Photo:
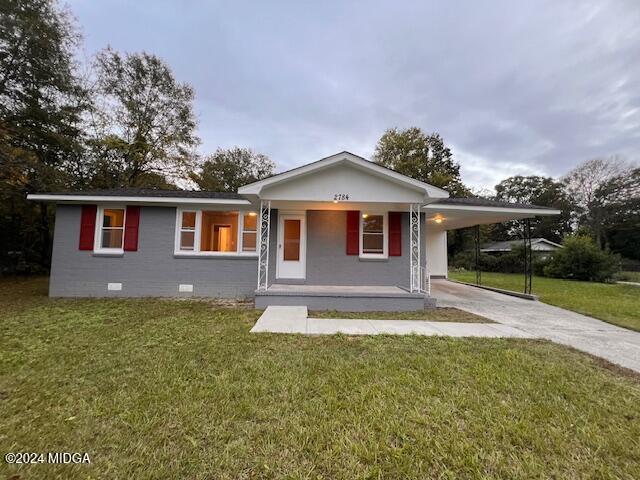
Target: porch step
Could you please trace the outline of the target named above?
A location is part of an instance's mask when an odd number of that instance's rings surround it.
[[[389,286],[323,286],[301,285],[273,285],[265,291],[255,291],[255,305],[259,310],[272,306],[305,306],[312,310],[365,311],[417,311],[422,310],[426,307],[435,307],[435,299],[420,293],[411,293],[399,287]]]

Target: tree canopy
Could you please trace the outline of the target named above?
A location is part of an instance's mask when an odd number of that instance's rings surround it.
[[[413,178],[447,190],[453,196],[465,196],[469,194],[469,190],[463,185],[460,175],[460,165],[454,161],[451,151],[445,144],[441,136],[437,132],[426,136],[419,127],[411,127],[404,130],[394,128],[387,130],[377,142],[374,155],[374,162]]]
[[[83,133],[81,129],[81,116],[86,106],[85,92],[77,76],[73,56],[79,38],[69,13],[60,9],[50,0],[6,0],[0,4],[0,229],[7,234],[0,235],[0,259],[4,265],[12,261],[8,256],[20,257],[22,262],[31,263],[37,258],[46,265],[50,244],[50,213],[47,206],[24,201],[27,192],[65,189],[72,180],[68,174],[81,156]]]
[[[200,171],[191,173],[190,177],[200,189],[213,191],[234,192],[241,186],[264,178],[273,175],[276,166],[266,155],[258,154],[247,148],[235,147],[227,150],[219,149],[213,154],[207,157],[201,166]]]
[[[168,65],[156,56],[145,52],[122,55],[108,47],[98,54],[95,61],[96,76],[95,101],[95,113],[92,123],[94,133],[90,142],[94,158],[92,177],[98,177],[92,183],[110,181],[111,186],[145,186],[145,180],[158,178],[152,174],[160,174],[173,179],[187,176],[192,169],[196,158],[195,148],[200,142],[195,132],[196,122],[193,110],[194,92],[191,86],[177,81]]]
[[[533,220],[531,224],[533,237],[542,237],[557,242],[561,242],[563,237],[572,231],[571,214],[573,204],[569,199],[563,184],[548,177],[536,176],[514,176],[506,179],[495,186],[497,200],[509,202],[529,204],[560,209],[562,214],[556,216],[540,217]],[[508,222],[493,229],[492,236],[494,240],[501,240],[518,236],[520,232],[516,222]]]

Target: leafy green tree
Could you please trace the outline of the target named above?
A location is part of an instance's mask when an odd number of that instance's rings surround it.
[[[532,237],[542,237],[559,243],[564,236],[572,232],[571,216],[573,205],[566,192],[563,184],[548,177],[536,176],[514,176],[506,179],[495,186],[497,200],[515,203],[531,204],[559,209],[562,214],[546,217],[539,217],[531,221]],[[492,234],[493,240],[502,240],[520,236],[521,228],[518,222],[505,222],[494,227]]]
[[[199,172],[191,173],[190,178],[203,190],[226,192],[236,192],[242,186],[273,175],[276,166],[266,155],[255,153],[251,149],[235,147],[227,150],[219,149],[204,161]]]
[[[51,213],[46,205],[27,202],[25,197],[28,192],[66,189],[72,182],[71,173],[83,155],[82,144],[81,117],[87,106],[86,93],[77,77],[73,56],[79,38],[69,13],[59,8],[53,0],[5,0],[0,3],[0,229],[3,233],[0,237],[0,260],[4,270],[29,270],[38,264],[44,266],[49,262]]]
[[[196,122],[193,110],[194,91],[191,86],[176,80],[169,66],[156,56],[147,53],[121,54],[108,48],[98,54],[95,59],[96,79],[96,109],[92,121],[93,136],[91,143],[94,161],[92,165],[92,184],[108,184],[113,187],[134,186],[146,186],[146,180],[156,179],[159,174],[172,179],[186,178],[194,166],[196,157],[195,150],[199,140],[195,133]]]
[[[451,151],[445,144],[441,136],[436,133],[425,135],[419,127],[412,127],[404,130],[393,128],[386,131],[377,143],[374,155],[374,162],[413,178],[447,190],[453,196],[467,196],[471,193],[462,183],[460,175],[460,165],[454,161]]]
[[[545,276],[578,280],[603,282],[611,279],[619,269],[620,261],[618,256],[602,250],[597,246],[589,236],[570,236],[565,239],[564,247],[554,253],[549,263],[544,269]]]

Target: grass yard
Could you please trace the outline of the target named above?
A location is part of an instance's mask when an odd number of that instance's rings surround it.
[[[552,343],[510,339],[455,339],[409,336],[306,336],[247,333],[259,314],[250,309],[225,309],[199,301],[89,299],[83,300],[51,300],[46,297],[46,279],[28,280],[0,279],[0,452],[41,452],[54,451],[89,452],[92,465],[9,465],[0,461],[1,478],[182,478],[197,479],[278,478],[323,479],[388,478],[640,478],[640,380],[588,356]]]
[[[429,309],[422,311],[398,312],[377,311],[357,312],[341,312],[333,310],[323,311],[309,311],[308,316],[312,318],[333,318],[383,320],[393,319],[402,320],[420,320],[442,322],[483,323],[495,323],[490,319],[454,308],[445,307],[439,308]]]
[[[533,277],[532,286],[533,293],[538,295],[540,300],[546,303],[594,317],[616,325],[634,330],[640,331],[640,287],[630,285],[597,283],[539,277]],[[511,274],[487,272],[482,272],[482,285],[522,292],[524,284],[524,276],[520,274]],[[470,283],[475,283],[475,272],[469,271],[462,272],[456,271],[450,271],[449,278]]]

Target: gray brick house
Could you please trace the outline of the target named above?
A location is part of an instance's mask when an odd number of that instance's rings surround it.
[[[245,186],[236,193],[135,189],[29,194],[30,200],[56,203],[56,215],[49,294],[58,297],[124,296],[176,297],[180,296],[254,298],[257,306],[305,304],[313,308],[381,310],[418,309],[429,303],[429,278],[447,276],[447,229],[560,213],[547,208],[470,199],[451,199],[446,191],[405,176],[347,152],[343,152]]]

